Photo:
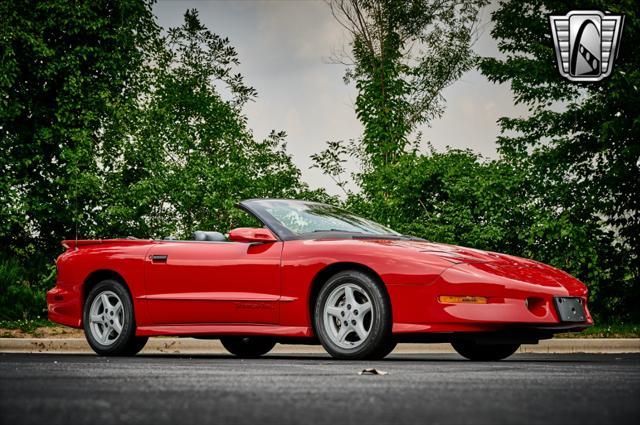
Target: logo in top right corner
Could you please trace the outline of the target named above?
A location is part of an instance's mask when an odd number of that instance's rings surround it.
[[[556,53],[559,72],[564,77],[575,82],[595,82],[600,81],[611,74],[614,61],[618,52],[624,21],[624,15],[605,14],[599,11],[572,11],[565,15],[550,15],[549,17]]]

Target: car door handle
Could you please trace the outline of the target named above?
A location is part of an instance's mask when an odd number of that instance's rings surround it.
[[[153,263],[166,263],[168,258],[168,256],[166,255],[151,255],[150,258]]]

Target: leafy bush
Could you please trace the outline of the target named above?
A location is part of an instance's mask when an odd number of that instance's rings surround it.
[[[0,320],[17,320],[31,318],[41,317],[46,315],[46,286],[49,285],[52,278],[46,275],[47,267],[44,268],[45,272],[30,278],[30,273],[14,259],[3,259],[0,259]]]

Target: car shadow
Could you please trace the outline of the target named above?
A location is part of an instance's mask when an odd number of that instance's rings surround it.
[[[337,364],[360,363],[373,363],[394,364],[423,362],[432,363],[490,364],[544,363],[586,363],[595,363],[610,362],[612,355],[576,353],[577,354],[516,354],[509,358],[499,361],[470,361],[455,354],[392,354],[387,358],[376,360],[352,360],[334,359],[328,355],[316,354],[288,354],[280,353],[268,354],[259,358],[242,359],[230,354],[198,354],[166,353],[142,353],[135,357],[148,358],[222,360],[230,360],[258,362],[272,362],[276,360],[289,361],[310,361]]]
[[[85,360],[92,359],[103,361],[116,362],[120,360],[127,360],[142,361],[150,359],[210,360],[215,361],[229,361],[266,363],[271,362],[299,361],[320,362],[327,364],[368,364],[372,363],[387,364],[397,364],[422,362],[429,363],[484,364],[488,365],[525,364],[537,363],[542,364],[552,364],[575,363],[586,364],[607,363],[613,360],[620,361],[630,360],[635,361],[640,357],[640,353],[629,353],[625,354],[615,353],[603,354],[579,353],[521,353],[500,361],[470,361],[452,353],[406,353],[390,354],[388,358],[377,360],[348,360],[334,359],[327,354],[305,353],[294,354],[282,353],[272,353],[258,358],[242,359],[230,354],[222,353],[196,353],[192,354],[178,353],[141,353],[135,356],[127,357],[106,357],[98,356],[93,353],[40,352],[30,353],[15,353],[0,353],[0,360],[15,357],[27,358],[46,357]]]

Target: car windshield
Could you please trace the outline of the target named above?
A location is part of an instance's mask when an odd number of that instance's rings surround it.
[[[369,235],[400,235],[400,234],[375,222],[360,217],[342,209],[329,205],[311,202],[280,200],[259,200],[259,204],[263,209],[283,226],[298,235],[325,232],[342,232],[357,233]]]

